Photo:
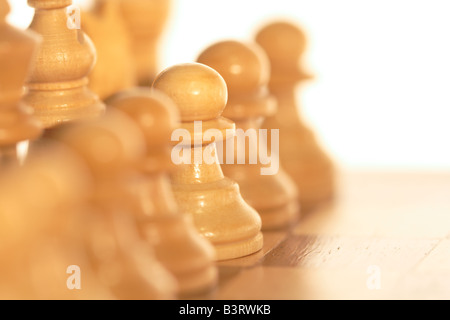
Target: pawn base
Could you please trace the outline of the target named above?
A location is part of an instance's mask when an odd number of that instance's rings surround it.
[[[249,239],[247,239],[230,243],[222,244],[218,244],[214,245],[216,250],[217,258],[216,256],[217,261],[221,261],[226,260],[238,258],[250,255],[257,252],[262,249],[263,245],[263,236],[261,232],[255,236]]]

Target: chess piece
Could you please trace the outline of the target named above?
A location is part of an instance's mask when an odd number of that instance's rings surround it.
[[[266,52],[271,63],[272,74],[269,84],[270,90],[276,97],[278,101],[279,111],[272,117],[267,118],[263,126],[269,129],[280,128],[280,160],[288,174],[292,177],[297,184],[303,213],[309,212],[322,203],[332,198],[334,191],[334,169],[332,161],[322,149],[317,140],[314,133],[304,122],[299,114],[299,109],[296,99],[296,90],[298,83],[311,78],[304,71],[299,61],[306,48],[306,37],[303,31],[296,26],[286,22],[274,22],[261,29],[256,37],[256,41]]]
[[[129,115],[144,132],[148,151],[140,170],[142,178],[135,193],[139,195],[140,209],[136,213],[140,229],[148,241],[154,244],[157,259],[177,278],[180,297],[186,297],[207,291],[215,287],[217,283],[217,269],[214,264],[215,252],[211,244],[198,234],[190,215],[180,213],[176,205],[171,188],[168,173],[175,167],[171,164],[169,144],[172,132],[178,124],[179,115],[176,107],[170,99],[161,93],[154,90],[141,88],[122,92],[107,101],[108,107],[114,107]],[[154,240],[156,234],[157,240]]]
[[[24,97],[25,102],[35,110],[35,115],[43,124],[45,128],[51,128],[63,122],[96,117],[104,112],[105,106],[93,92],[88,89],[88,75],[94,64],[96,56],[95,49],[91,41],[76,24],[72,24],[71,17],[66,14],[67,7],[72,4],[72,0],[28,0],[28,4],[36,10],[30,29],[41,35],[43,40],[37,55],[32,72],[27,84],[28,93]]]
[[[159,57],[161,37],[166,26],[172,5],[172,0],[121,0],[121,5],[122,13],[132,39],[132,45],[134,56],[136,76],[138,84],[142,86],[150,86],[159,71]]]
[[[92,9],[82,13],[82,28],[94,43],[97,53],[97,58],[95,66],[89,76],[89,88],[98,95],[101,100],[105,100],[117,92],[135,86],[135,76],[133,70],[131,43],[125,23],[120,11],[120,5],[119,0],[96,0]]]
[[[39,146],[34,148],[27,161],[27,165],[22,167],[13,166],[0,177],[0,259],[0,299],[71,299],[113,299],[111,292],[99,282],[86,256],[86,252],[78,238],[79,231],[84,227],[79,218],[82,211],[77,205],[88,197],[92,187],[92,178],[83,161],[67,148],[59,144],[39,141]],[[82,290],[72,290],[67,285],[70,275],[66,271],[75,264],[80,267],[81,272]]]
[[[107,287],[120,299],[171,299],[176,297],[177,289],[175,279],[161,264],[156,258],[153,249],[145,243],[141,236],[132,212],[134,205],[133,196],[128,188],[130,176],[145,154],[145,141],[142,134],[129,117],[117,110],[110,110],[100,119],[80,124],[66,125],[51,133],[51,137],[65,144],[80,155],[88,166],[94,178],[94,189],[86,206],[85,227],[80,231],[88,249],[88,254],[101,281]]]
[[[174,66],[163,71],[156,77],[153,87],[168,95],[175,103],[180,111],[181,121],[179,132],[183,138],[172,151],[172,160],[178,165],[178,169],[171,176],[172,184],[176,201],[181,211],[192,215],[198,231],[215,246],[217,260],[223,260],[241,257],[257,252],[262,248],[263,238],[261,231],[261,220],[257,212],[243,200],[237,183],[224,176],[217,157],[215,142],[230,138],[234,135],[235,126],[233,122],[220,116],[227,103],[227,87],[222,77],[213,69],[205,65],[197,63],[188,63]],[[177,147],[181,147],[180,152],[184,155],[177,159]],[[215,134],[212,138],[207,136],[214,128]]]
[[[39,44],[39,38],[35,33],[22,31],[11,26],[6,23],[6,17],[9,11],[9,6],[7,0],[0,0],[0,112],[0,163],[18,162],[20,155],[17,147],[20,142],[34,140],[40,136],[42,131],[41,124],[33,117],[31,108],[21,101],[23,93],[23,85],[26,80],[31,66],[31,62]]]
[[[297,220],[299,215],[298,192],[296,185],[279,165],[275,167],[264,159],[265,165],[261,161],[261,157],[270,157],[265,140],[261,139],[259,130],[265,117],[273,115],[276,111],[276,101],[268,92],[267,84],[269,80],[270,70],[269,62],[263,50],[257,44],[248,44],[236,41],[223,41],[212,45],[201,53],[197,61],[207,65],[219,72],[227,83],[229,98],[223,115],[236,123],[236,127],[244,134],[240,136],[236,135],[234,141],[234,162],[222,165],[224,174],[238,183],[244,200],[261,215],[263,230],[285,227],[291,225]],[[272,141],[273,146],[279,141]],[[266,136],[271,137],[270,131]],[[244,159],[239,161],[240,156]],[[247,142],[246,135],[249,137]],[[264,172],[263,167],[268,173]]]

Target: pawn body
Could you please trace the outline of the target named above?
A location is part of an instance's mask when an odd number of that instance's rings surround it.
[[[43,0],[28,0],[28,4],[35,8],[35,13],[30,29],[41,35],[43,40],[37,54],[33,68],[27,83],[28,92],[23,100],[34,109],[35,115],[41,122],[45,128],[51,128],[64,122],[97,117],[104,113],[105,107],[96,94],[88,89],[88,76],[93,67],[96,57],[95,49],[90,39],[75,25],[71,25],[66,10],[68,6],[72,4],[72,0],[49,1]]]
[[[217,260],[223,260],[241,257],[257,252],[262,248],[263,238],[261,231],[261,220],[257,212],[244,201],[240,192],[239,185],[234,181],[224,176],[218,159],[215,140],[206,136],[208,129],[213,129],[216,134],[217,141],[232,137],[235,129],[234,123],[220,116],[226,104],[227,98],[226,84],[221,76],[211,68],[199,63],[191,63],[172,67],[159,74],[154,83],[154,87],[168,95],[176,104],[180,112],[181,118],[180,131],[190,138],[182,141],[172,151],[172,158],[178,164],[178,168],[171,176],[175,199],[181,211],[189,213],[193,218],[198,231],[215,246]],[[181,152],[182,159],[177,159],[177,151]]]
[[[256,41],[266,52],[271,64],[272,72],[269,84],[270,91],[277,99],[279,108],[277,113],[264,122],[263,127],[269,129],[280,129],[280,160],[288,174],[293,178],[299,190],[302,213],[308,213],[321,204],[331,199],[334,194],[334,181],[335,177],[334,166],[330,158],[321,147],[317,140],[313,131],[305,124],[300,115],[299,108],[296,98],[296,90],[299,83],[310,78],[302,69],[299,61],[306,47],[306,38],[303,32],[295,25],[285,22],[275,22],[261,29],[256,37]]]
[[[137,82],[140,86],[150,86],[159,71],[160,57],[160,41],[169,16],[172,4],[172,0],[120,0],[122,14],[125,20],[127,28],[131,37],[132,45],[132,50],[134,57],[135,71]]]
[[[62,127],[50,134],[53,138],[65,144],[80,155],[86,163],[94,179],[94,185],[93,190],[89,198],[85,203],[84,227],[80,236],[87,249],[88,255],[100,280],[116,296],[120,299],[142,299],[146,300],[171,299],[176,297],[177,286],[174,278],[157,259],[151,246],[146,243],[142,238],[133,215],[133,196],[128,187],[131,172],[145,153],[144,139],[140,131],[126,115],[116,110],[109,110],[105,116],[98,120],[70,126]]]
[[[89,76],[89,88],[98,95],[101,100],[104,100],[116,93],[120,91],[135,86],[135,74],[133,68],[133,55],[131,49],[131,41],[122,16],[119,0],[95,0],[93,9],[82,13],[82,28],[91,39],[96,47],[97,57],[97,61],[92,71]]]
[[[134,192],[137,196],[138,203],[135,212],[139,227],[145,239],[154,246],[156,255],[163,265],[174,275],[178,282],[179,296],[184,297],[190,296],[210,290],[217,285],[218,277],[217,269],[214,264],[215,254],[214,249],[209,242],[198,234],[190,215],[179,211],[174,199],[169,179],[169,172],[174,170],[170,157],[170,136],[177,125],[178,117],[178,111],[169,98],[156,90],[144,89],[133,89],[118,94],[108,101],[108,106],[118,109],[129,115],[141,129],[144,134],[148,151],[137,171],[138,181],[134,187]]]
[[[236,136],[234,140],[234,163],[222,165],[225,175],[238,182],[242,194],[246,202],[256,209],[261,217],[263,230],[286,227],[293,224],[299,217],[298,190],[294,183],[282,167],[283,164],[277,166],[273,165],[278,162],[268,150],[266,142],[261,139],[259,130],[265,117],[272,115],[276,112],[276,101],[268,92],[267,87],[270,71],[269,63],[265,54],[256,44],[248,44],[236,41],[224,41],[215,44],[204,50],[198,58],[198,62],[206,64],[218,71],[224,78],[227,83],[229,95],[228,103],[223,115],[234,121],[241,134]],[[270,130],[267,134],[269,140],[272,136]],[[274,163],[267,164],[266,160],[270,160]],[[273,146],[280,141],[272,141]],[[265,164],[260,160],[265,157],[269,159],[263,159]]]
[[[62,145],[47,142],[33,149],[26,166],[12,168],[2,175],[0,181],[0,218],[3,222],[0,228],[0,299],[76,300],[97,299],[113,299],[116,297],[99,280],[88,258],[86,249],[79,237],[80,232],[84,227],[82,216],[83,211],[79,204],[86,200],[92,188],[92,181],[86,166],[76,154]],[[69,267],[75,267],[79,267],[78,274],[68,273]],[[74,289],[81,284],[82,290]],[[68,280],[72,275],[73,281]]]
[[[264,122],[263,127],[270,129],[273,128],[280,128],[280,158],[286,171],[294,180],[299,190],[299,196],[301,208],[303,213],[309,213],[322,204],[332,199],[335,192],[335,173],[334,166],[331,159],[320,146],[313,131],[304,124],[298,117],[293,117],[297,114],[297,102],[295,96],[295,88],[282,87],[271,90],[284,109]]]
[[[33,58],[40,42],[39,36],[32,32],[19,30],[6,23],[5,19],[9,9],[8,5],[6,0],[0,0],[0,89],[0,163],[15,162],[19,161],[19,156],[17,152],[17,146],[18,142],[33,140],[37,139],[42,133],[42,126],[33,115],[31,108],[22,101],[23,91],[23,86],[28,76]]]

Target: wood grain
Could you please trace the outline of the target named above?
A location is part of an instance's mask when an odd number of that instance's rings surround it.
[[[445,299],[450,299],[450,196],[450,173],[444,172],[340,172],[338,194],[333,204],[328,205],[305,217],[291,230],[270,244],[266,244],[262,257],[251,256],[234,260],[231,264],[219,266],[219,271],[229,267],[226,281],[221,282],[212,299],[287,300],[314,299]],[[372,282],[378,276],[378,282]]]
[[[357,237],[309,236],[292,236],[281,243],[276,250],[273,250],[264,258],[263,265],[273,266],[297,267],[318,269],[319,268],[335,268],[339,269],[350,268],[360,268],[367,269],[369,266],[374,265],[391,270],[400,271],[406,271],[411,269],[430,253],[440,240],[436,239],[399,239],[395,238]]]

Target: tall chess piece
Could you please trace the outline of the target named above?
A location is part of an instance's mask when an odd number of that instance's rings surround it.
[[[122,13],[129,31],[132,41],[132,46],[134,55],[135,69],[138,84],[142,86],[150,86],[160,70],[160,42],[170,14],[172,4],[172,0],[120,0]]]
[[[177,170],[171,175],[175,198],[181,211],[192,215],[198,231],[215,246],[217,260],[223,260],[241,257],[257,252],[262,248],[263,240],[261,229],[261,220],[257,212],[243,200],[237,183],[224,176],[217,157],[215,140],[221,141],[233,137],[235,130],[235,123],[221,116],[227,102],[227,89],[225,81],[215,70],[205,65],[197,63],[188,63],[174,66],[163,71],[156,77],[153,87],[168,95],[175,103],[180,111],[181,121],[179,130],[180,140],[172,151],[172,160],[179,165]],[[208,136],[212,131],[216,132],[214,136]]]
[[[170,184],[169,172],[174,170],[170,156],[170,138],[173,130],[177,127],[179,118],[178,111],[172,101],[166,96],[156,90],[144,89],[132,89],[118,94],[107,102],[108,106],[119,109],[131,117],[142,130],[146,139],[147,149],[147,154],[143,159],[139,172],[142,179],[135,189],[139,199],[139,209],[136,213],[138,224],[144,236],[148,241],[154,245],[157,258],[178,280],[179,294],[182,297],[190,296],[207,291],[215,287],[217,283],[217,269],[214,264],[215,252],[211,244],[198,234],[190,215],[178,211]]]
[[[94,92],[103,100],[122,90],[135,86],[135,78],[133,60],[133,55],[131,49],[131,41],[123,18],[121,13],[120,0],[95,0],[94,5],[91,10],[83,12],[81,21],[83,29],[93,42],[96,48],[97,54],[97,58],[95,66],[89,76],[89,87]]]
[[[279,110],[273,117],[268,117],[263,126],[269,129],[280,129],[280,160],[287,172],[295,181],[299,189],[302,212],[309,212],[320,204],[332,198],[334,193],[334,168],[331,160],[319,145],[312,130],[305,125],[301,118],[296,98],[297,84],[310,78],[303,70],[300,61],[306,47],[306,36],[297,26],[284,22],[276,22],[266,26],[260,30],[256,37],[257,43],[261,45],[266,52],[271,63],[272,73],[269,85],[271,92],[277,97]]]
[[[272,159],[273,163],[266,163],[273,155],[267,149],[267,145],[260,135],[260,128],[265,117],[273,115],[276,111],[276,100],[269,94],[267,86],[270,74],[270,64],[263,50],[257,44],[248,44],[236,41],[223,41],[212,45],[200,54],[198,61],[211,67],[222,75],[227,84],[229,96],[227,106],[222,114],[236,123],[237,129],[241,129],[241,135],[236,135],[234,142],[234,163],[222,165],[224,174],[238,183],[244,200],[257,210],[261,217],[263,230],[285,227],[296,221],[299,215],[298,192],[296,185],[280,166],[277,159]],[[271,139],[271,133],[267,132],[267,138]],[[280,141],[272,141],[273,146]]]
[[[90,197],[85,206],[84,228],[79,230],[85,243],[90,260],[103,284],[108,288],[120,299],[143,299],[150,300],[176,298],[177,286],[174,278],[156,258],[153,248],[145,242],[142,237],[133,214],[134,196],[129,189],[129,183],[136,166],[139,166],[145,154],[145,140],[140,130],[128,116],[117,110],[110,110],[98,120],[64,126],[51,133],[51,137],[65,144],[77,153],[86,163],[94,179],[94,187]]]
[[[40,140],[27,160],[27,165],[22,167],[13,167],[0,176],[0,259],[0,299],[36,299],[41,300],[56,299],[60,300],[113,299],[112,293],[100,282],[87,257],[85,248],[79,236],[84,227],[82,216],[85,208],[78,206],[89,197],[93,181],[88,169],[80,157],[65,146],[54,142]],[[74,266],[80,268],[73,273]]]
[[[35,33],[22,31],[11,26],[6,23],[6,17],[9,12],[9,6],[7,0],[0,0],[0,112],[0,163],[17,162],[21,155],[18,154],[18,143],[22,142],[26,143],[39,137],[42,131],[41,124],[33,117],[31,108],[21,101],[23,93],[23,85],[29,73],[32,59],[36,52],[40,39]]]
[[[90,39],[78,27],[78,20],[75,16],[75,22],[71,21],[73,17],[66,14],[66,8],[72,4],[72,0],[28,0],[28,4],[36,10],[30,29],[36,32],[42,36],[43,42],[38,52],[32,72],[27,84],[28,92],[24,99],[35,111],[35,115],[43,124],[45,128],[51,128],[63,122],[96,117],[102,114],[105,108],[104,104],[99,100],[98,96],[88,89],[88,76],[93,67],[96,57],[95,49]]]

